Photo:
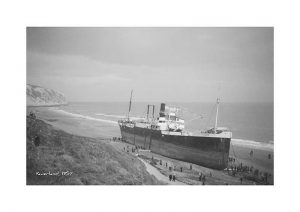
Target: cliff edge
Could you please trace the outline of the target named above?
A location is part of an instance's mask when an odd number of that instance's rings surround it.
[[[26,93],[26,102],[27,106],[47,106],[62,105],[67,104],[67,101],[63,94],[60,93],[51,89],[45,88],[38,86],[27,84]]]

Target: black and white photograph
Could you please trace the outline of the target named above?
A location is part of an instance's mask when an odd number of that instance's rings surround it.
[[[31,27],[27,26],[26,31],[26,185],[179,185],[209,186],[216,185],[236,185],[249,186],[274,185],[274,113],[274,27]]]
[[[300,47],[299,8],[297,1],[253,0],[249,1],[227,0],[150,0],[84,0],[44,0],[2,1],[0,12],[1,104],[1,159],[0,190],[1,198],[0,211],[63,212],[137,212],[208,212],[299,211],[298,197],[300,172],[298,168],[300,143],[298,138],[299,124],[299,52]]]

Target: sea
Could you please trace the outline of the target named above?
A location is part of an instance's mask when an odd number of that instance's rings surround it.
[[[217,126],[220,127],[227,127],[232,133],[233,140],[237,143],[239,143],[264,146],[269,148],[273,148],[274,142],[274,103],[256,102],[236,102],[234,103],[230,102],[219,103]],[[119,120],[127,117],[129,106],[128,102],[71,102],[67,105],[59,107],[59,110],[75,116],[87,119],[96,120],[108,124],[115,123]],[[169,106],[180,107],[179,116],[185,120],[185,130],[192,132],[202,131],[214,126],[216,119],[216,102],[164,102]],[[133,101],[129,115],[133,119],[146,117],[148,104],[155,105],[154,110],[154,117],[157,117],[160,109],[160,103],[134,102]],[[152,117],[152,107],[149,116]],[[119,130],[116,126],[115,130]]]

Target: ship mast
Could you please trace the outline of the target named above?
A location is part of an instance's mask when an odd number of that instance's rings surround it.
[[[149,111],[150,105],[148,103],[147,108],[147,121],[149,121]]]
[[[215,122],[214,133],[216,134],[217,127],[218,117],[218,112],[220,100],[220,98],[217,98],[217,103],[216,116]]]
[[[128,115],[127,116],[129,122],[129,115],[131,110],[132,96],[133,90],[131,90],[131,93],[129,105]]]

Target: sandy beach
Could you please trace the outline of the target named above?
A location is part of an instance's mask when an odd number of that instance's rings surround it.
[[[190,169],[191,164],[184,162],[164,157],[150,152],[144,151],[139,151],[139,157],[136,156],[136,152],[132,153],[124,150],[134,148],[133,146],[123,142],[113,142],[111,141],[113,137],[120,137],[117,122],[102,119],[90,118],[80,115],[75,115],[59,109],[59,107],[28,107],[27,112],[33,111],[36,114],[37,118],[52,126],[57,130],[61,130],[67,133],[78,136],[82,136],[102,141],[120,152],[124,152],[137,160],[144,165],[148,173],[156,178],[161,184],[192,185],[202,185],[203,181],[199,181],[199,175],[202,174],[206,176],[205,185],[241,185],[241,178],[243,178],[242,183],[244,185],[258,184],[243,174],[238,174],[234,176],[228,171],[220,171],[207,168],[192,164],[192,169]],[[239,166],[242,162],[243,166],[253,167],[253,170],[257,169],[260,175],[267,173],[269,173],[268,184],[273,184],[273,149],[268,146],[260,146],[255,143],[252,145],[244,145],[238,140],[233,139],[230,150],[230,157],[234,157],[236,161],[233,165]],[[171,173],[176,175],[176,182],[170,181],[168,177]],[[253,155],[249,154],[252,149]],[[168,167],[164,166],[167,162]],[[271,158],[268,157],[270,153]],[[160,163],[162,160],[162,166]]]

